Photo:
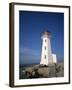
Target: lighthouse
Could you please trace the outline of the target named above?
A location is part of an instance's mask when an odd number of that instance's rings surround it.
[[[45,31],[42,36],[41,39],[42,37],[42,46],[41,59],[40,64],[44,65],[48,65],[53,63],[53,60],[54,59],[56,58],[53,58],[53,57],[51,47],[51,33],[47,31]],[[57,60],[54,60],[55,62]],[[54,55],[54,57],[55,57],[55,56]]]

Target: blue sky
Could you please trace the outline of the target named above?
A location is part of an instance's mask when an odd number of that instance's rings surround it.
[[[52,35],[51,40],[52,53],[55,53],[57,56],[58,61],[63,61],[64,57],[64,13],[48,12],[43,12],[27,11],[20,11],[19,14],[19,21],[20,19],[19,24],[20,22],[19,27],[19,54],[20,64],[24,64],[39,63],[40,61],[41,56],[42,42],[41,38],[42,34],[46,29],[51,32]]]

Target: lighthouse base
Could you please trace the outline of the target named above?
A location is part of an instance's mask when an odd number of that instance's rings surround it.
[[[51,64],[57,63],[57,59],[56,54],[52,54],[52,58],[48,60],[44,60],[46,59],[41,60],[40,65],[45,66],[47,66]]]

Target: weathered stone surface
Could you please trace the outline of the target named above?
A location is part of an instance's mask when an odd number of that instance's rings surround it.
[[[28,72],[32,73],[33,71],[33,67],[29,67],[24,70],[27,72]]]
[[[56,76],[59,77],[63,77],[64,75],[64,71],[62,69],[60,72],[56,73]]]
[[[53,65],[49,67],[50,71],[49,69],[50,74],[49,72],[49,77],[56,77],[56,73],[55,66],[53,66]]]
[[[28,67],[27,66],[24,70],[22,69],[21,68],[20,74],[21,76],[19,77],[23,79],[24,78],[28,79],[26,78],[45,78],[58,77],[63,77],[64,75],[64,67],[63,63],[58,63],[60,64],[51,64],[47,66],[42,66],[44,65],[40,66],[42,65],[35,65]]]
[[[48,77],[49,75],[49,68],[47,67],[42,67],[44,68],[39,68],[38,71],[38,73],[44,77]]]

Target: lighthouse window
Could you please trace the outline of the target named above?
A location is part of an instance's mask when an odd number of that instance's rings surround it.
[[[46,56],[45,54],[45,58],[46,60]]]
[[[46,43],[46,40],[45,41]]]
[[[45,45],[45,49],[46,51],[46,47]]]

